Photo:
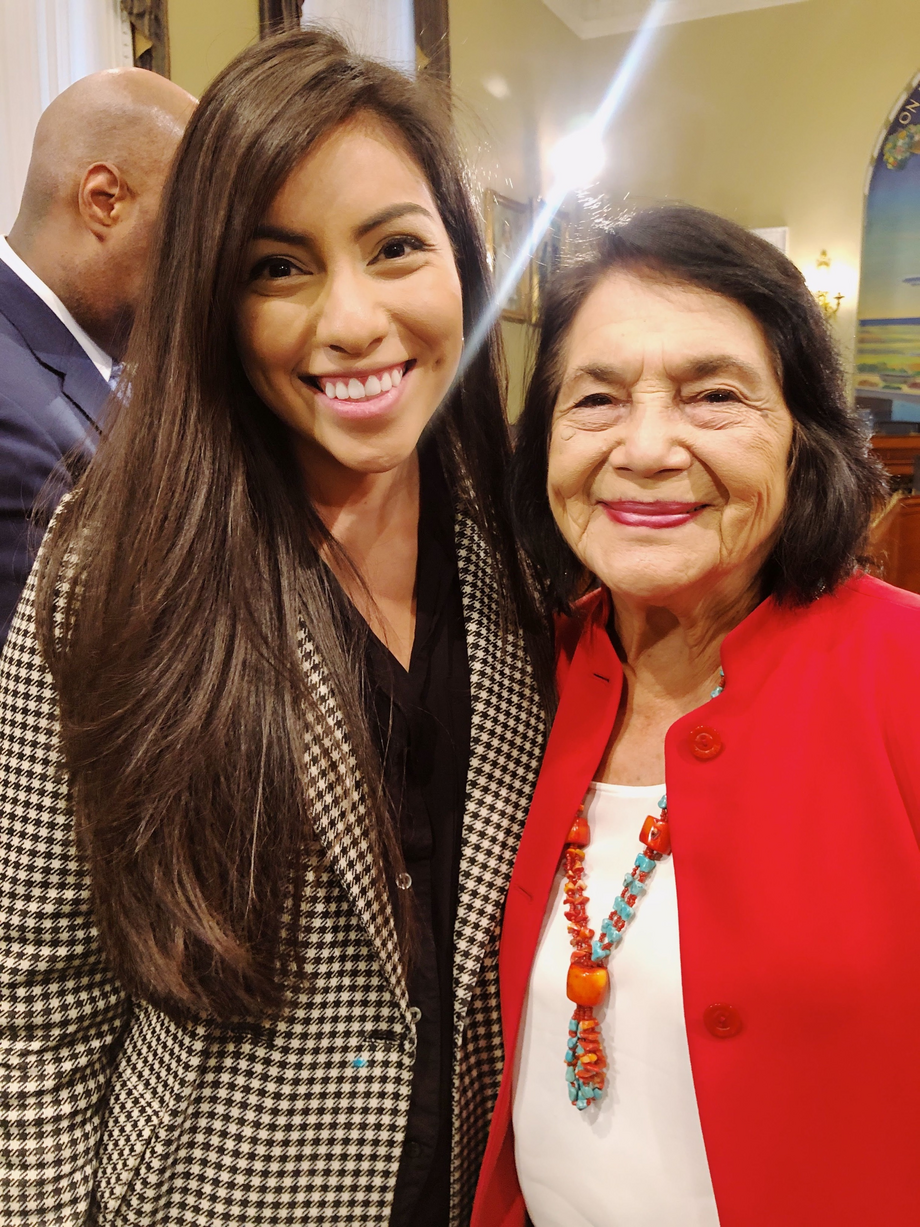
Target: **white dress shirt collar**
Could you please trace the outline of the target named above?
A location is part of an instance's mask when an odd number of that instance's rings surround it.
[[[107,383],[111,381],[113,361],[89,336],[80,326],[62,302],[12,249],[5,238],[0,234],[0,258],[55,314],[75,338]]]

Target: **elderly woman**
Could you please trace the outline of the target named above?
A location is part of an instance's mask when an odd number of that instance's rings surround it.
[[[584,1227],[847,1227],[920,1223],[920,718],[920,599],[863,574],[860,557],[881,480],[846,404],[841,373],[821,315],[796,269],[774,249],[734,225],[694,208],[642,212],[602,236],[595,256],[563,275],[550,293],[521,430],[514,489],[520,531],[561,617],[558,644],[559,708],[510,887],[501,956],[506,1068],[477,1197],[475,1227]]]

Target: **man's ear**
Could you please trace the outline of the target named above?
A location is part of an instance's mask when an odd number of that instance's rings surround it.
[[[104,240],[112,228],[123,218],[132,194],[124,177],[117,167],[109,163],[99,162],[92,165],[86,170],[80,182],[78,192],[78,207],[85,225],[99,240]]]

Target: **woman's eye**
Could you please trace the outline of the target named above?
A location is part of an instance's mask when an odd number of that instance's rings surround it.
[[[573,408],[589,408],[607,406],[613,404],[615,399],[611,394],[605,393],[595,393],[585,396],[576,402]]]
[[[735,402],[739,399],[737,393],[729,389],[714,389],[703,393],[699,399],[706,403],[711,403],[715,404]]]
[[[380,247],[377,258],[389,261],[401,259],[410,254],[427,249],[427,245],[419,238],[412,236],[398,236],[386,240]]]
[[[253,272],[253,279],[263,277],[272,280],[277,280],[291,277],[300,271],[291,259],[280,257],[268,257],[258,263]]]

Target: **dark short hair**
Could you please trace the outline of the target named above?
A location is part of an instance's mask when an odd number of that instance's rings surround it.
[[[734,223],[697,207],[668,205],[639,211],[604,228],[593,240],[591,253],[553,279],[544,298],[535,361],[520,419],[510,485],[513,514],[521,542],[529,554],[554,609],[566,610],[584,582],[584,569],[563,538],[551,513],[546,487],[549,440],[554,407],[561,386],[566,343],[575,315],[597,284],[607,275],[620,269],[667,283],[689,285],[713,292],[744,306],[759,323],[773,352],[784,397],[794,421],[785,510],[776,541],[761,574],[763,595],[791,605],[804,605],[838,584],[861,565],[872,513],[887,489],[883,470],[869,453],[867,435],[848,401],[842,368],[824,315],[796,266],[773,246]]]

